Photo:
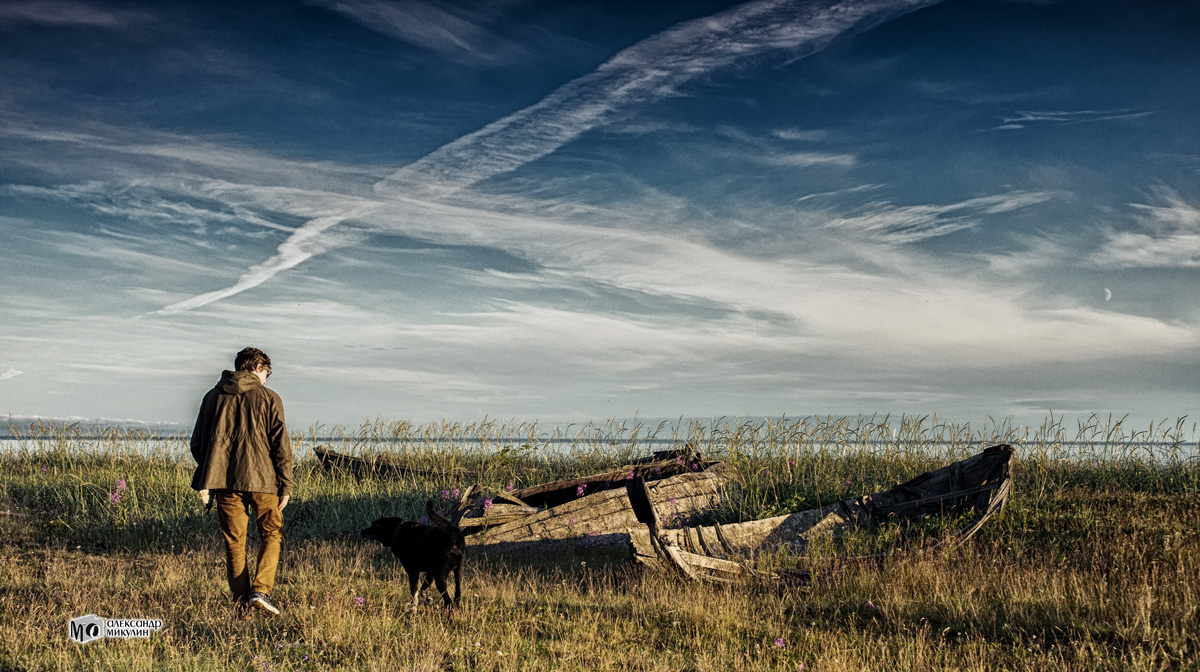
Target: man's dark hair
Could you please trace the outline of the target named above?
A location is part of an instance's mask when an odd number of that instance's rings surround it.
[[[256,348],[248,347],[236,354],[235,365],[236,371],[247,371],[251,372],[255,371],[261,367],[270,370],[271,368],[271,361],[268,355]]]

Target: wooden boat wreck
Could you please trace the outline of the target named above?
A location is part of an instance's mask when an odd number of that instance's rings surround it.
[[[636,480],[650,501],[667,515],[685,524],[696,523],[720,502],[727,479],[722,463],[703,460],[699,454],[691,450],[661,452],[608,472],[532,486],[516,490],[486,493],[478,485],[471,488],[452,512],[452,517],[467,536],[468,546],[475,546],[486,552],[519,552],[552,549],[554,542],[569,540],[590,548],[600,548],[617,545],[628,548],[628,528],[638,523],[626,491],[626,483]]]
[[[730,581],[743,576],[762,576],[790,582],[805,582],[809,577],[807,570],[765,572],[755,567],[757,556],[784,552],[803,557],[817,537],[836,536],[862,528],[921,519],[930,516],[956,516],[974,513],[974,517],[949,537],[920,550],[924,552],[955,546],[965,541],[1004,506],[1010,491],[1012,446],[995,445],[971,457],[921,475],[883,491],[813,509],[766,519],[726,525],[697,525],[668,530],[662,518],[660,501],[642,484],[632,480],[627,487],[630,502],[641,525],[631,526],[628,531],[636,560],[654,568],[673,567],[692,580]]]
[[[316,445],[313,450],[323,468],[329,471],[341,470],[360,478],[368,474],[387,476],[404,476],[411,475],[428,477],[443,476],[449,473],[457,473],[463,470],[445,470],[422,468],[409,466],[384,456],[369,458],[358,457],[336,452]]]

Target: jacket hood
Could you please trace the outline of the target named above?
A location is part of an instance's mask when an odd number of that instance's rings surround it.
[[[256,388],[263,387],[263,384],[255,373],[246,371],[236,371],[224,370],[220,381],[216,386],[223,392],[229,394],[242,394]]]

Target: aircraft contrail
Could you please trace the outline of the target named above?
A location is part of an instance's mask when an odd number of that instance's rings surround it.
[[[711,16],[685,21],[623,50],[593,71],[558,88],[542,100],[445,145],[374,185],[381,204],[395,197],[439,200],[491,177],[503,174],[550,154],[587,131],[606,124],[631,107],[675,95],[680,85],[752,57],[778,52],[793,58],[813,54],[839,37],[870,28],[897,16],[934,4],[941,0],[897,0],[872,2],[761,0],[742,4]],[[177,313],[206,305],[250,289],[324,251],[321,241],[326,232],[354,214],[311,219],[281,244],[273,257],[247,270],[234,285],[181,301],[161,309],[158,313]]]
[[[798,2],[794,0],[764,0],[740,5],[710,16],[686,21],[623,50],[591,72],[564,85],[536,103],[447,144],[375,184],[376,194],[436,197],[445,196],[493,176],[509,172],[553,152],[585,132],[605,124],[630,107],[673,96],[681,85],[750,57],[779,51],[795,58],[817,52],[838,37],[865,30],[896,16],[933,4],[940,0],[901,0],[851,3],[828,0],[821,2]]]

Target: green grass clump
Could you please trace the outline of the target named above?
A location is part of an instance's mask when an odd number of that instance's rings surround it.
[[[189,485],[194,467],[184,437],[48,426],[34,428],[0,456],[0,669],[243,670],[836,670],[1131,670],[1196,669],[1200,658],[1200,484],[1194,441],[1182,420],[1135,432],[1096,417],[1070,432],[1052,417],[1038,429],[988,424],[981,430],[907,417],[782,419],[755,423],[730,420],[651,427],[608,424],[545,431],[533,424],[369,423],[353,430],[319,428],[293,437],[297,455],[295,499],[285,513],[285,547],[275,596],[285,611],[279,619],[236,620],[227,605],[222,546],[213,512],[206,512]],[[726,587],[685,583],[673,575],[642,572],[625,558],[567,546],[550,557],[471,559],[467,569],[463,609],[448,619],[431,605],[410,614],[404,574],[383,546],[359,539],[356,532],[379,515],[419,516],[425,502],[478,483],[494,491],[605,470],[650,451],[649,439],[692,442],[708,458],[727,462],[734,482],[715,518],[729,523],[799,510],[885,488],[999,442],[1016,445],[1013,494],[1005,511],[965,545],[942,554],[836,566],[808,587],[787,588],[751,582]],[[66,621],[88,613],[164,620],[164,628],[147,640],[105,640],[79,646],[66,640]],[[318,443],[352,454],[385,456],[428,472],[402,478],[358,477],[320,469],[310,449]],[[935,521],[906,530],[883,529],[840,540],[830,558],[901,548],[905,538],[935,538],[953,524]]]

